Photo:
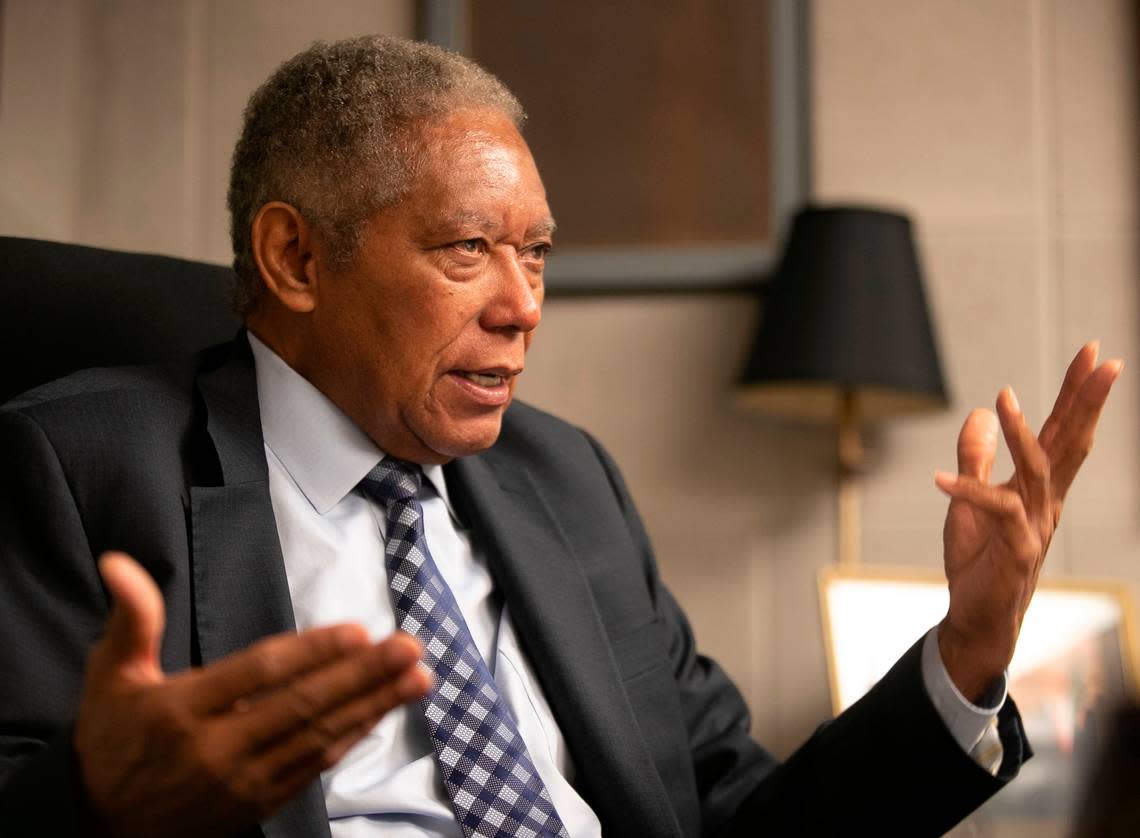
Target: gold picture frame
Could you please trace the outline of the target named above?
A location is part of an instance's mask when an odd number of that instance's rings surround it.
[[[1009,669],[1009,695],[1015,700],[1036,757],[1023,765],[1019,776],[951,835],[998,836],[1011,834],[1066,835],[1092,762],[1101,749],[1104,729],[1116,707],[1140,693],[1140,652],[1131,597],[1125,584],[1075,579],[1043,579],[1025,618],[1014,658]],[[933,571],[861,566],[830,566],[819,573],[819,590],[833,710],[838,714],[871,687],[906,649],[943,618],[949,601],[945,577]]]

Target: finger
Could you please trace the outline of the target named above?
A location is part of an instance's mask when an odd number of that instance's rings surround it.
[[[975,409],[968,415],[959,434],[957,446],[958,472],[985,482],[989,481],[996,453],[998,433],[998,419],[991,411],[983,409]]]
[[[253,699],[260,694],[275,690],[315,668],[343,658],[369,645],[368,635],[360,625],[344,624],[306,631],[300,634],[286,633],[270,637],[218,662],[171,679],[172,686],[184,692],[191,711],[201,715],[228,711],[236,701]]]
[[[1033,520],[1052,522],[1052,510],[1050,502],[1050,478],[1048,456],[1027,424],[1013,389],[1008,387],[999,394],[996,405],[1003,433],[1014,463],[1016,474],[1016,483],[1022,493],[1025,507]]]
[[[113,599],[113,604],[104,635],[92,655],[92,669],[97,677],[113,668],[141,682],[152,683],[162,679],[161,668],[158,657],[164,627],[165,613],[161,593],[149,575],[133,558],[122,552],[109,552],[102,555],[98,565],[100,574]]]
[[[233,731],[252,750],[279,740],[298,729],[318,747],[337,739],[361,720],[348,705],[363,699],[366,707],[370,698],[380,712],[385,712],[397,703],[402,695],[400,689],[420,684],[426,673],[408,683],[400,680],[415,669],[422,656],[422,646],[413,638],[401,632],[330,665],[316,669],[278,690],[250,704]]]
[[[305,725],[259,751],[251,752],[236,742],[233,714],[209,720],[205,735],[218,741],[218,747],[228,752],[230,762],[242,768],[234,774],[240,790],[239,798],[252,801],[261,815],[274,811],[325,770],[335,764],[375,726],[385,713],[399,704],[418,699],[430,687],[431,677],[424,668],[412,665],[398,678],[381,690],[384,696],[366,695],[341,707],[318,724]],[[254,716],[259,712],[259,705],[253,702],[245,715]]]
[[[431,675],[422,667],[412,666],[377,690],[365,693],[358,698],[344,704],[322,718],[319,724],[306,725],[268,747],[258,758],[262,761],[268,776],[276,778],[288,777],[299,771],[314,775],[334,765],[390,711],[401,705],[417,701],[431,689]]]
[[[1025,512],[1022,500],[1019,494],[1006,486],[994,486],[967,475],[957,475],[941,471],[935,473],[935,482],[939,489],[952,498],[967,502],[1001,518],[1014,521],[1026,522]]]
[[[388,712],[402,705],[418,701],[432,689],[433,679],[428,670],[421,666],[412,665],[385,680],[379,687],[362,692],[359,696],[340,705],[323,715],[319,727],[327,748],[330,741],[334,744],[343,742],[345,738],[358,739],[368,733]]]
[[[256,785],[256,792],[250,795],[259,801],[259,818],[278,810],[317,778],[321,772],[337,764],[366,734],[366,730],[342,738],[324,748],[319,757],[305,760],[293,759],[260,764],[251,779]]]
[[[1084,345],[1077,353],[1069,365],[1051,413],[1043,425],[1038,438],[1048,452],[1060,428],[1064,426],[1067,416],[1084,382],[1096,367],[1096,363],[1099,352],[1099,341],[1094,340]]]
[[[314,753],[306,753],[302,757],[291,754],[266,766],[267,775],[272,786],[279,794],[274,794],[287,800],[319,776],[324,771],[339,763],[365,736],[370,728],[354,732],[326,745]]]
[[[1064,498],[1082,464],[1092,448],[1098,421],[1113,384],[1122,372],[1123,362],[1118,359],[1113,359],[1100,366],[1087,376],[1074,399],[1066,420],[1057,433],[1050,454],[1052,461],[1053,495],[1060,501]]]

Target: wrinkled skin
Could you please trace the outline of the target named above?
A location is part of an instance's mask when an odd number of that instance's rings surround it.
[[[1092,342],[1080,350],[1069,367],[1052,412],[1037,436],[1030,429],[1011,389],[1003,389],[996,402],[997,413],[976,409],[965,421],[958,440],[958,475],[938,473],[936,484],[952,498],[944,527],[944,562],[950,590],[950,606],[939,632],[939,648],[952,680],[968,699],[979,700],[1007,668],[1070,485],[1091,449],[1098,419],[1122,364],[1116,359],[1097,366],[1098,345]],[[1012,455],[1016,473],[1002,485],[989,483],[997,448],[999,428]]]

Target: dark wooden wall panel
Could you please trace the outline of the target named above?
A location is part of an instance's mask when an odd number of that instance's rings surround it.
[[[529,115],[526,135],[538,162],[559,227],[560,245],[741,243],[768,239],[771,225],[769,174],[769,75],[767,3],[756,0],[627,0],[623,2],[537,2],[533,0],[498,0],[470,3],[470,49],[473,57],[501,78],[519,96]]]

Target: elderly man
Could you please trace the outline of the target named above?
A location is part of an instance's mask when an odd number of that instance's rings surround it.
[[[281,67],[251,99],[234,159],[230,192],[239,309],[248,327],[232,342],[174,367],[86,372],[36,390],[0,410],[0,612],[8,630],[0,651],[0,818],[6,834],[206,835],[475,835],[940,834],[1009,779],[1029,753],[1014,706],[1004,695],[1004,672],[1068,487],[1085,455],[1119,363],[1097,364],[1093,345],[1076,355],[1047,426],[1034,437],[1010,392],[968,418],[959,441],[960,474],[937,479],[952,500],[944,538],[952,605],[943,623],[913,647],[863,701],[823,728],[782,766],[749,738],[747,708],[717,665],[699,655],[684,617],[658,577],[647,538],[615,466],[588,434],[510,399],[541,312],[543,267],[555,227],[538,173],[519,129],[523,112],[503,85],[468,61],[423,44],[370,37],[310,48]],[[1000,426],[1017,470],[1006,485],[988,483]]]

